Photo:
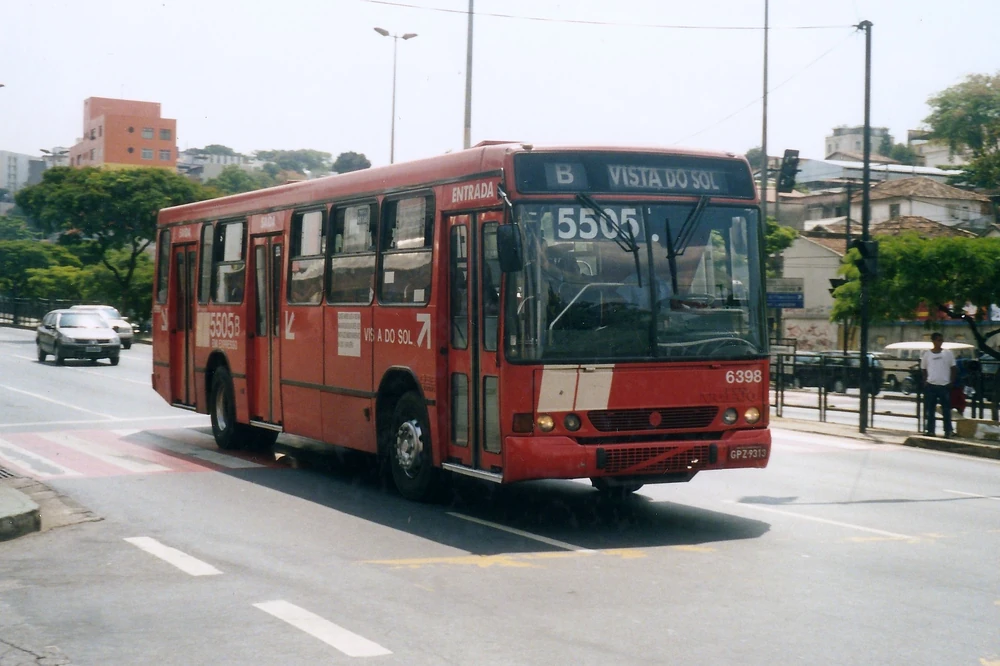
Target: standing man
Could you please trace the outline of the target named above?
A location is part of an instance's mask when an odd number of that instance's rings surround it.
[[[945,438],[951,438],[952,431],[950,390],[957,378],[957,367],[953,352],[942,349],[943,335],[939,332],[934,332],[931,338],[933,347],[921,355],[921,366],[925,395],[924,405],[925,415],[925,435],[934,436],[936,424],[936,405],[941,404]]]

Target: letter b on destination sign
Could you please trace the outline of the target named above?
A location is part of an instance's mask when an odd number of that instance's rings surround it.
[[[582,191],[588,189],[587,173],[582,163],[545,163],[545,170],[547,189],[552,190],[563,190]]]

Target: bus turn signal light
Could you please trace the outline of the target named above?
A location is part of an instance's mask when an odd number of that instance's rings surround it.
[[[513,432],[520,433],[532,433],[534,421],[532,413],[516,413],[513,415],[512,428]]]

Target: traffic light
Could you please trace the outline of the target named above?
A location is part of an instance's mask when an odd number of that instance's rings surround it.
[[[858,251],[860,258],[854,261],[855,265],[863,276],[875,277],[878,272],[878,245],[877,241],[864,241],[856,238],[851,244],[851,248]]]
[[[847,283],[847,280],[842,278],[830,278],[829,280],[831,287],[828,291],[833,296],[835,289]]]
[[[782,161],[778,177],[777,188],[777,192],[782,193],[788,193],[792,192],[795,186],[796,176],[798,172],[799,150],[786,149]]]

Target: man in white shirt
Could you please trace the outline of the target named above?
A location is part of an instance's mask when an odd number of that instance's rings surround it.
[[[934,332],[931,338],[933,349],[923,352],[921,359],[921,367],[924,385],[925,435],[935,436],[936,422],[936,405],[941,404],[945,438],[951,438],[952,432],[950,390],[957,377],[957,364],[951,351],[942,348],[943,336],[940,332]]]

